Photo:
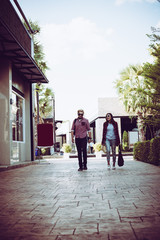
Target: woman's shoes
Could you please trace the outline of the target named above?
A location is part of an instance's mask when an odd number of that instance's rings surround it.
[[[111,170],[111,166],[109,164],[107,167],[108,170]],[[116,168],[113,164],[112,169],[113,170],[117,169]]]
[[[108,165],[107,168],[109,171],[111,169],[110,165]]]

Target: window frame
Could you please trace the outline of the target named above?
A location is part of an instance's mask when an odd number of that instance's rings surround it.
[[[12,142],[23,143],[25,142],[25,99],[23,94],[20,94],[19,90],[18,92],[14,89],[16,88],[12,89],[12,94],[15,94],[16,96],[17,97],[21,99],[22,99],[22,140],[16,140],[18,139],[14,140],[13,137],[13,130],[12,131]],[[13,97],[12,95],[12,99],[11,112],[11,117],[12,115],[13,99]],[[13,117],[11,120],[11,129],[13,129],[13,126],[12,128],[13,121]]]

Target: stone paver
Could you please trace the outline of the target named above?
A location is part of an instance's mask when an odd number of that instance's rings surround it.
[[[0,239],[5,240],[75,240],[92,240],[96,239],[107,240],[160,240],[160,168],[156,166],[151,165],[133,160],[132,157],[125,157],[125,165],[121,168],[117,167],[116,170],[107,170],[105,158],[100,159],[88,158],[88,171],[77,172],[78,166],[77,159],[50,159],[38,164],[6,171],[0,173]]]

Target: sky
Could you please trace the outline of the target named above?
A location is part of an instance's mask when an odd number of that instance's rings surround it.
[[[119,78],[120,72],[131,64],[142,64],[151,60],[148,50],[150,41],[146,34],[151,34],[151,27],[160,27],[160,3],[156,0],[44,0],[18,0],[19,3],[26,17],[34,22],[37,21],[41,28],[41,32],[38,37],[39,42],[43,45],[43,50],[45,54],[45,60],[50,69],[45,73],[49,81],[48,87],[54,91],[55,95],[55,116],[56,120],[71,121],[77,116],[77,109],[84,109],[86,119],[91,119],[97,114],[98,102],[98,98],[109,97],[118,97],[117,92],[114,86],[114,81]]]

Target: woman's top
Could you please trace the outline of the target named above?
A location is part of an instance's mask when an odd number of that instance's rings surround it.
[[[114,127],[113,124],[109,123],[107,127],[106,139],[111,140],[117,139],[116,138],[114,131]]]
[[[110,124],[113,126],[115,138],[116,140],[116,145],[118,146],[120,143],[120,141],[118,129],[118,125],[116,121],[114,121]],[[105,145],[106,141],[106,137],[108,133],[108,127],[109,123],[106,121],[105,123],[104,121],[103,128],[102,143],[102,145]]]

